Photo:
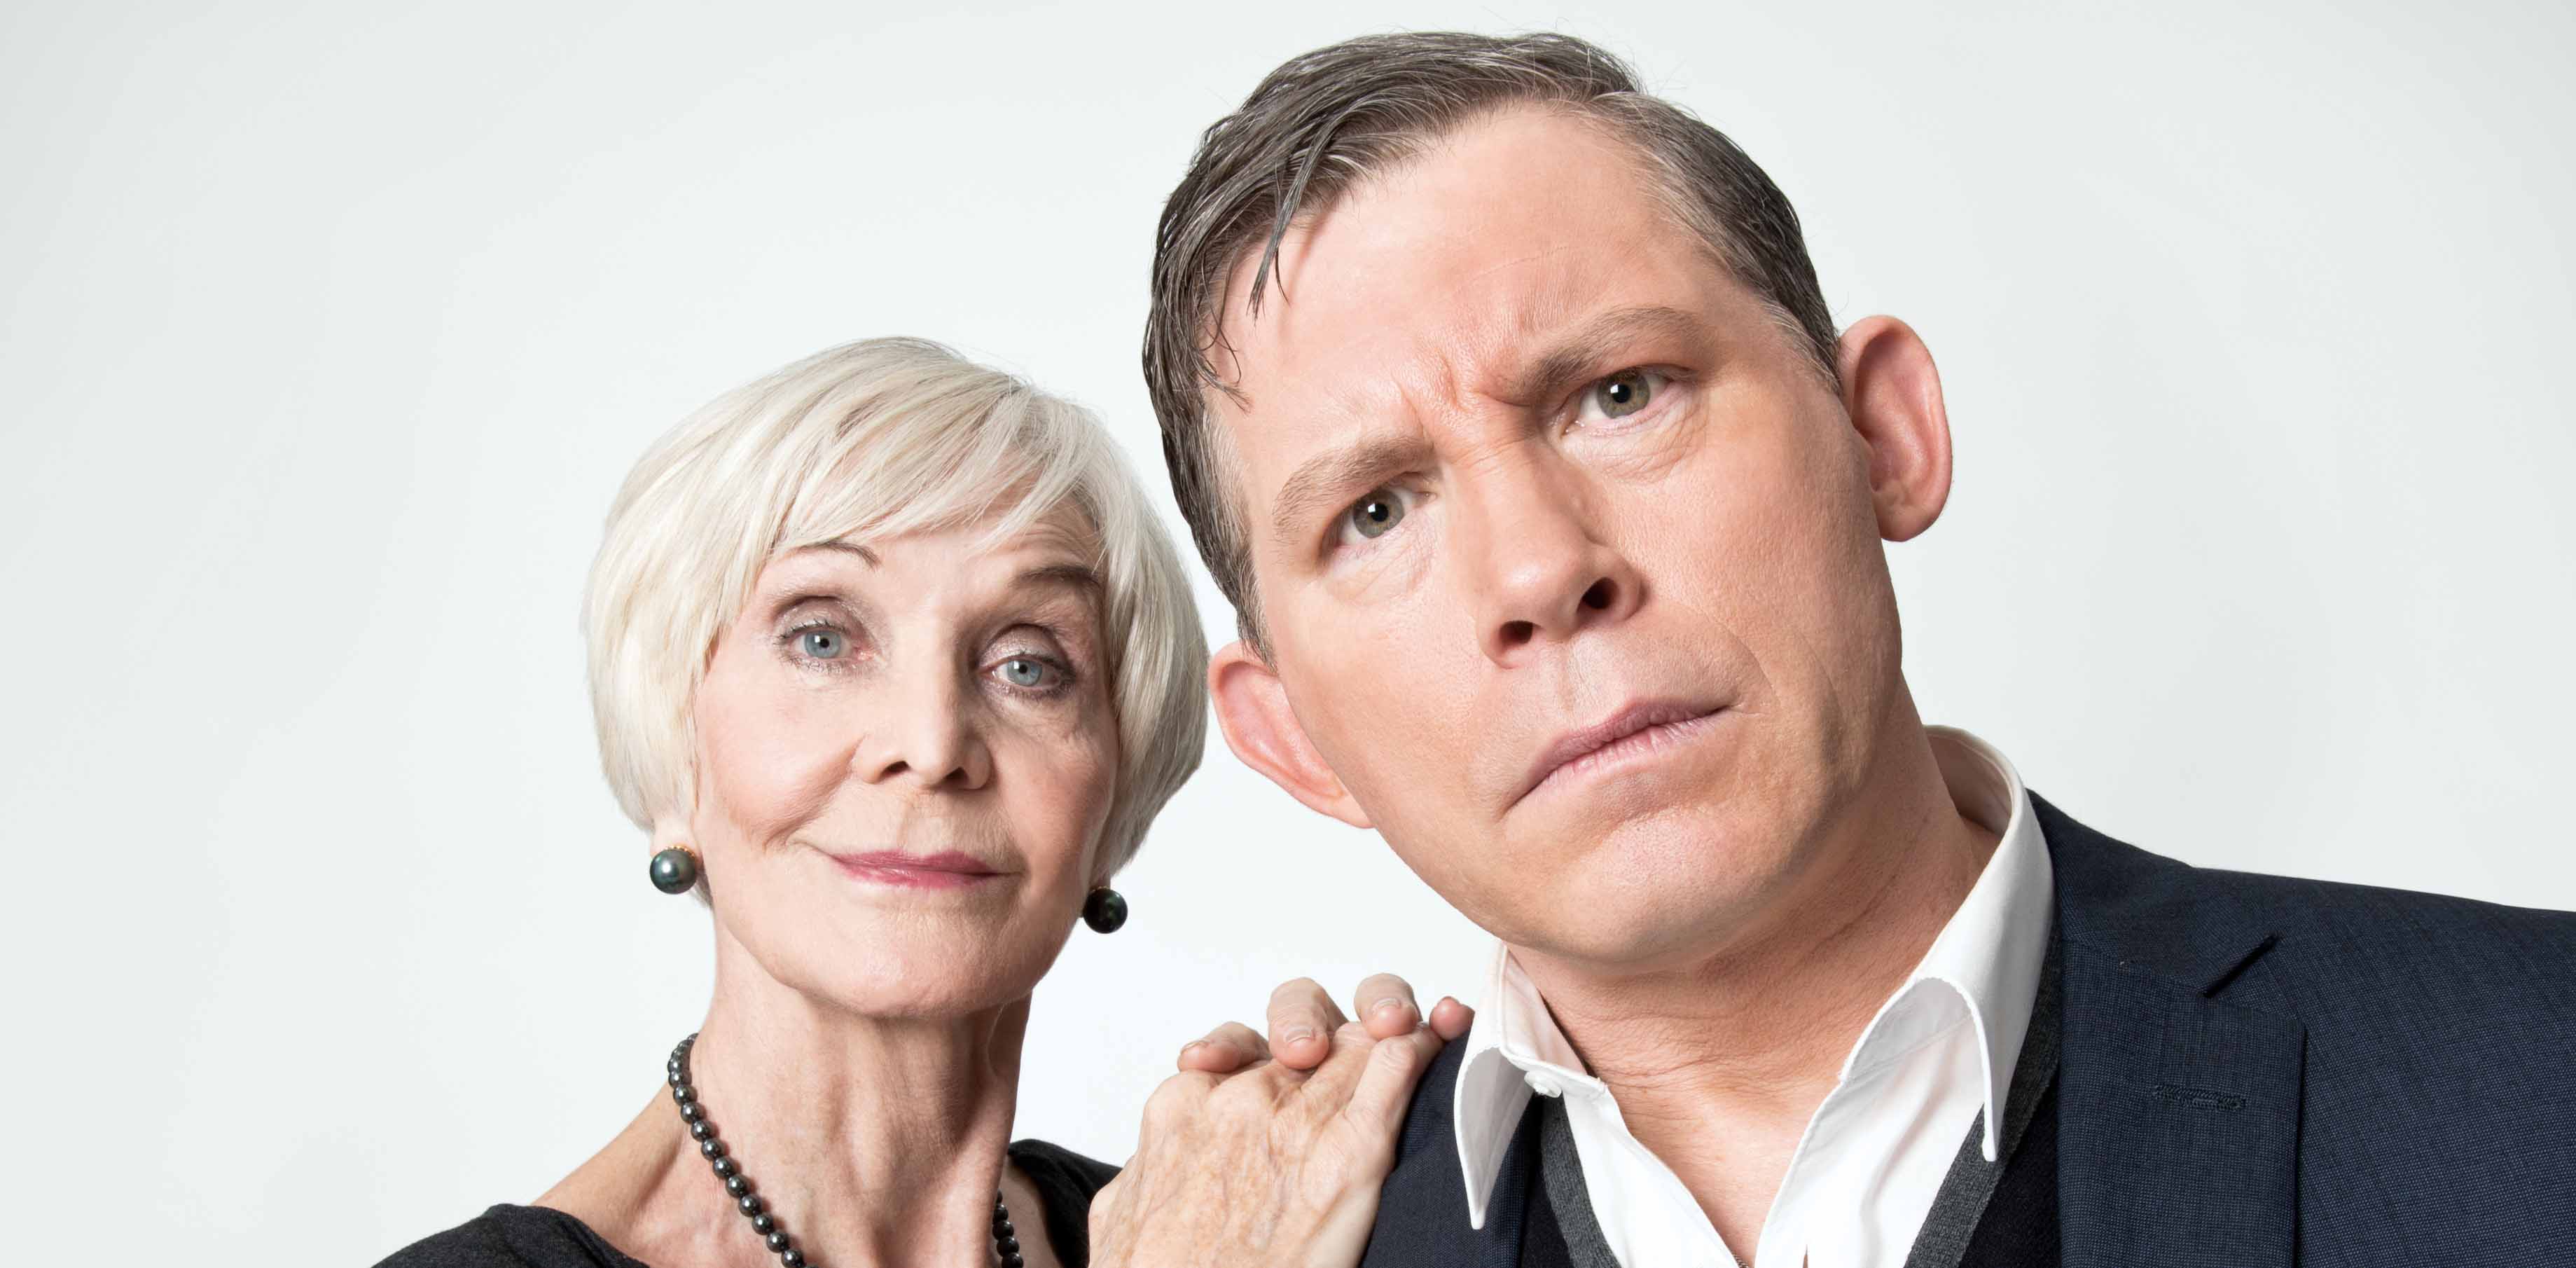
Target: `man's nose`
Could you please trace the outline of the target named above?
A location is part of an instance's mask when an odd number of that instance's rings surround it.
[[[1454,528],[1468,539],[1462,543],[1484,652],[1496,665],[1514,665],[1548,642],[1563,642],[1583,630],[1615,624],[1634,611],[1642,598],[1642,580],[1629,560],[1602,539],[1593,490],[1549,455],[1542,454],[1489,465],[1451,492],[1460,505]]]
[[[926,788],[981,789],[992,777],[992,757],[979,729],[972,684],[961,682],[958,674],[947,667],[914,666],[897,674],[870,705],[879,715],[870,719],[869,732],[854,754],[854,773],[871,785],[910,779]]]

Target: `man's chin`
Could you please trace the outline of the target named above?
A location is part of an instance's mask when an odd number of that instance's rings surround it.
[[[1615,978],[1689,970],[1723,954],[1733,922],[1720,913],[1663,910],[1619,913],[1609,918],[1526,927],[1521,936],[1504,938],[1524,960],[1535,954],[1557,965],[1597,977]]]
[[[1493,930],[1508,943],[1599,968],[1653,971],[1722,954],[1755,920],[1789,874],[1791,861],[1781,847],[1785,835],[1732,824],[1723,808],[1685,808],[1650,819],[1625,821],[1598,837],[1551,880],[1538,886],[1521,877],[1509,895],[1515,914]]]

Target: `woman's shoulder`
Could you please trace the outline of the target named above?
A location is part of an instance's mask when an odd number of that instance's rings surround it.
[[[498,1204],[465,1223],[422,1239],[388,1257],[376,1268],[645,1268],[639,1262],[620,1253],[580,1220],[563,1212],[544,1207]]]
[[[1011,1143],[1008,1149],[1013,1162],[1043,1190],[1077,1194],[1085,1206],[1094,1194],[1117,1176],[1119,1168],[1045,1141],[1026,1139]]]
[[[1067,1268],[1086,1268],[1089,1208],[1095,1194],[1118,1174],[1118,1168],[1048,1142],[1023,1139],[1008,1146],[1011,1160],[1037,1191],[1045,1204],[1044,1223],[1050,1242]]]

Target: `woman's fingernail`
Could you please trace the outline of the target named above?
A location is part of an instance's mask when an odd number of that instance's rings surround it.
[[[1291,1027],[1283,1032],[1281,1040],[1283,1045],[1294,1045],[1316,1037],[1317,1031],[1303,1026]]]
[[[1180,1055],[1185,1057],[1194,1051],[1207,1047],[1209,1041],[1203,1040],[1189,1042],[1180,1051]]]
[[[1372,1006],[1372,1013],[1381,1016],[1390,1016],[1410,1013],[1413,1007],[1410,1003],[1398,997],[1390,997],[1381,1000]]]

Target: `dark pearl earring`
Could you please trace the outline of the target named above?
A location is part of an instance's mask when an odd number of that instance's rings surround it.
[[[1104,886],[1090,891],[1083,906],[1082,918],[1093,931],[1105,934],[1114,932],[1124,924],[1128,915],[1127,902],[1118,891]]]
[[[651,857],[649,875],[654,886],[662,892],[675,895],[688,892],[696,885],[698,877],[698,862],[694,853],[684,846],[674,846],[658,852]]]

